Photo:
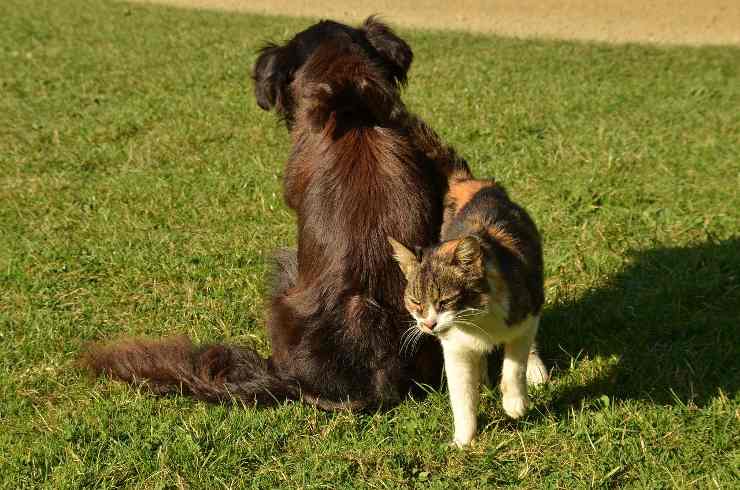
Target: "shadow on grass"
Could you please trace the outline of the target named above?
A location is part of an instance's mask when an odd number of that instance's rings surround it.
[[[645,399],[661,405],[691,403],[700,406],[706,405],[721,389],[730,399],[738,393],[740,382],[740,237],[723,241],[706,243],[691,247],[659,248],[633,254],[629,265],[603,286],[575,299],[564,298],[545,312],[540,340],[544,358],[560,372],[569,366],[573,357],[581,360],[616,356],[619,360],[608,367],[592,381],[562,393],[552,403],[551,409],[557,413],[579,402],[596,399],[606,395],[614,399]]]

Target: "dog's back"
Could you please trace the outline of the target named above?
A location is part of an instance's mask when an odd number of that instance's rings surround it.
[[[403,279],[389,257],[385,237],[387,233],[395,233],[420,246],[430,245],[438,236],[442,213],[443,178],[414,146],[403,125],[370,125],[348,116],[344,106],[326,106],[331,112],[319,132],[298,118],[293,132],[299,144],[287,168],[286,193],[295,197],[298,220],[298,285],[287,294],[274,298],[270,328],[274,362],[287,370],[286,374],[301,380],[302,389],[320,393],[333,399],[345,397],[375,400],[387,403],[396,402],[405,389],[410,377],[409,368],[399,356],[398,340],[408,318],[401,302]],[[301,363],[290,362],[297,356],[306,361]],[[431,342],[424,350],[434,350]]]

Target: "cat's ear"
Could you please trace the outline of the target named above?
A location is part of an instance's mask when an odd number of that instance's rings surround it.
[[[393,257],[399,264],[404,275],[408,277],[408,273],[419,265],[418,255],[391,237],[387,237],[388,241],[393,249]]]
[[[452,256],[452,263],[464,268],[477,267],[481,265],[482,254],[481,243],[478,237],[471,235],[460,240],[457,245]]]

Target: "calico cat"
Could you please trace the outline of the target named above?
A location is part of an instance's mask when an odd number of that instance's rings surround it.
[[[389,236],[394,255],[407,281],[404,300],[420,331],[438,337],[443,348],[445,367],[454,420],[454,445],[465,446],[471,442],[476,432],[476,417],[480,381],[487,382],[487,356],[497,345],[504,344],[504,356],[501,384],[504,411],[512,418],[522,417],[528,408],[527,382],[534,385],[546,382],[547,372],[537,353],[534,342],[544,299],[541,239],[536,226],[525,210],[510,200],[505,190],[493,181],[466,179],[451,183],[445,202],[446,208],[440,244],[413,252]]]

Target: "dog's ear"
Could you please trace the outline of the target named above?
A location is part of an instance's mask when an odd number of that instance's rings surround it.
[[[413,53],[409,45],[392,31],[390,27],[379,21],[374,15],[366,19],[362,27],[368,41],[379,54],[390,66],[392,75],[396,82],[402,85],[406,83],[407,73],[413,60]]]
[[[293,68],[287,48],[273,44],[269,44],[260,49],[259,54],[253,69],[252,75],[257,103],[261,109],[268,111],[274,108],[279,113],[284,113],[290,105],[289,84]]]

